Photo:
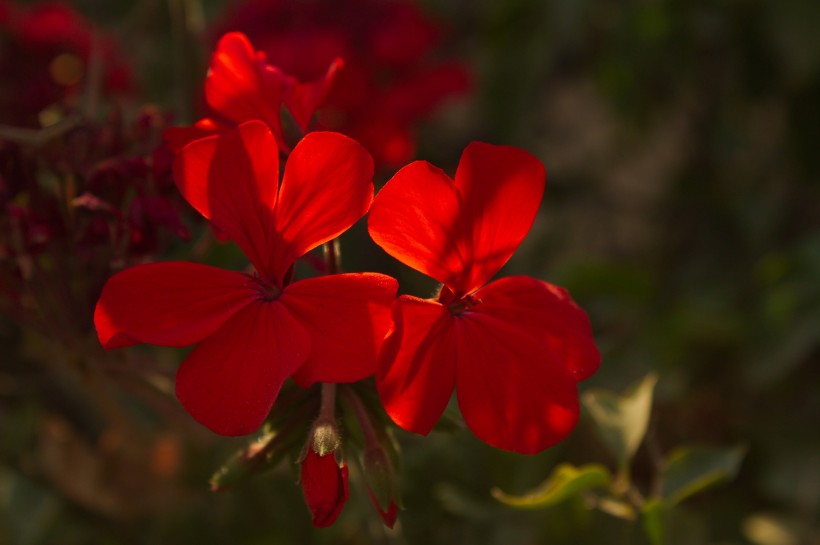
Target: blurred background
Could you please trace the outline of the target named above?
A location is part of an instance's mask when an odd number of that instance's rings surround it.
[[[97,347],[90,316],[104,278],[128,263],[175,258],[200,260],[231,268],[242,259],[235,249],[211,242],[208,230],[175,194],[157,145],[164,126],[189,124],[203,115],[201,88],[210,53],[221,32],[242,29],[271,59],[305,80],[338,49],[352,56],[353,75],[319,118],[364,141],[379,162],[377,186],[411,158],[422,158],[453,173],[462,149],[472,140],[521,146],[542,159],[548,171],[547,190],[534,229],[500,275],[527,274],[565,287],[589,314],[603,359],[600,371],[580,390],[625,392],[653,371],[658,377],[645,440],[627,463],[635,491],[650,498],[668,453],[693,445],[746,453],[714,486],[663,511],[666,544],[809,545],[820,543],[820,128],[820,4],[814,0],[627,0],[451,0],[444,2],[281,0],[237,2],[218,0],[75,0],[46,15],[35,11],[53,3],[0,0],[0,280],[0,543],[16,545],[222,543],[627,544],[657,543],[644,514],[592,505],[588,495],[523,510],[497,501],[492,489],[519,496],[537,487],[560,463],[618,465],[588,411],[567,441],[531,458],[496,450],[476,440],[457,420],[424,438],[396,430],[401,449],[400,488],[404,508],[394,531],[383,528],[353,470],[350,500],[335,527],[313,530],[291,459],[213,494],[208,479],[246,440],[215,437],[188,417],[173,398],[173,371],[185,352],[147,347],[106,354]],[[345,268],[386,272],[400,278],[401,291],[427,297],[436,286],[380,253],[359,225],[343,237]]]

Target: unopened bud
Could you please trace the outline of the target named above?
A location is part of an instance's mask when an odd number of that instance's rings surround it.
[[[395,501],[395,484],[393,468],[385,451],[379,444],[368,447],[365,451],[363,457],[364,472],[370,498],[383,520],[386,526],[393,528],[397,515],[398,507]]]
[[[338,517],[348,498],[348,469],[346,465],[337,463],[333,454],[323,456],[309,449],[301,465],[301,484],[306,502],[311,511],[313,524],[317,527],[326,527],[332,525]]]

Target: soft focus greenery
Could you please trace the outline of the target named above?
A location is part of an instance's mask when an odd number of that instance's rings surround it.
[[[816,0],[629,0],[621,3],[604,0],[430,0],[427,7],[449,30],[446,51],[465,60],[475,73],[473,97],[446,105],[422,130],[419,157],[451,170],[470,139],[521,146],[537,155],[547,166],[548,186],[539,217],[527,239],[501,274],[529,274],[565,287],[589,314],[604,359],[599,373],[581,385],[583,420],[567,441],[537,456],[527,457],[491,449],[462,428],[454,405],[452,423],[424,438],[396,430],[402,450],[401,484],[403,507],[396,530],[386,531],[372,509],[356,465],[351,463],[351,498],[335,527],[314,531],[298,485],[292,459],[216,494],[209,491],[209,477],[247,441],[214,437],[191,422],[169,396],[156,401],[174,416],[168,432],[126,452],[151,466],[105,455],[140,437],[108,437],[80,391],[32,360],[60,357],[36,348],[43,343],[6,318],[0,324],[0,543],[18,545],[403,543],[412,544],[524,544],[815,545],[820,543],[820,192],[820,6]],[[197,27],[184,25],[186,9],[213,20],[225,2],[184,0],[75,1],[77,8],[120,35],[138,65],[146,99],[189,119],[209,51]],[[376,251],[361,225],[343,238],[349,270],[377,269],[397,276],[404,292],[427,296],[434,285]],[[182,352],[147,348],[135,352],[172,370]],[[145,428],[158,424],[128,396],[115,401],[139,415]],[[217,255],[227,265],[235,256]]]

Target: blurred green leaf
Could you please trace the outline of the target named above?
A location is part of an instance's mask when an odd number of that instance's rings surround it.
[[[691,496],[735,477],[746,451],[745,447],[728,448],[698,446],[694,447],[681,447],[673,451],[667,459],[665,468],[662,475],[661,498],[670,505],[674,505]]]
[[[45,543],[48,533],[58,516],[60,509],[60,501],[54,494],[22,476],[0,466],[0,527],[4,530],[0,534],[0,538],[6,536],[11,537],[11,543],[22,545],[34,545]]]
[[[593,506],[603,512],[620,519],[632,521],[636,519],[637,516],[635,510],[631,504],[619,498],[607,496],[605,497],[597,498]]]
[[[652,545],[664,545],[665,527],[664,519],[666,506],[661,500],[655,499],[651,499],[646,502],[642,508],[642,524],[644,531]]]
[[[742,532],[748,540],[756,545],[798,545],[802,543],[813,543],[809,537],[812,531],[806,523],[795,517],[781,514],[760,512],[749,516],[742,523]],[[820,537],[820,532],[815,532],[815,537]]]
[[[610,391],[597,389],[588,391],[581,397],[584,405],[597,425],[600,436],[613,452],[621,469],[624,469],[642,441],[646,431],[651,411],[654,387],[657,381],[656,374],[649,374],[639,383],[631,388],[622,396]]]
[[[555,468],[552,474],[537,488],[522,496],[515,496],[507,494],[497,488],[492,489],[491,494],[498,500],[510,506],[527,509],[536,509],[554,505],[590,489],[608,487],[611,482],[611,476],[608,469],[598,464],[593,464],[577,467],[567,464],[562,464]]]
[[[255,440],[229,458],[221,468],[212,475],[210,482],[211,490],[215,492],[221,491],[246,481],[249,477],[258,472],[276,467],[287,455],[293,443],[287,435],[283,436],[276,432],[268,429],[260,434]]]

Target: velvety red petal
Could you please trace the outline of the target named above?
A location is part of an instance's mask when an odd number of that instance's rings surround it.
[[[545,171],[541,162],[531,154],[519,148],[508,146],[497,146],[479,142],[472,142],[463,153],[456,173],[455,184],[462,198],[463,221],[471,231],[473,257],[467,277],[464,282],[468,292],[482,286],[507,262],[524,238],[532,225],[541,203],[545,184]]]
[[[460,408],[468,426],[476,436],[492,446],[525,454],[537,453],[565,438],[575,426],[579,412],[576,379],[598,366],[598,357],[586,316],[562,290],[528,277],[510,277],[494,282],[476,293],[479,303],[458,316],[456,390]]]
[[[269,247],[278,244],[273,220],[278,190],[279,166],[278,151],[274,138],[266,125],[258,121],[250,121],[222,134],[195,141],[184,147],[177,156],[173,169],[174,178],[182,194],[194,208],[225,232],[239,245],[261,274],[274,283],[280,280],[292,262],[285,264],[271,262]]]
[[[467,232],[460,214],[460,198],[451,179],[441,170],[424,161],[416,161],[398,171],[382,189],[375,198],[368,217],[368,228],[372,239],[389,254],[407,265],[428,275],[458,291],[462,285],[461,281],[472,260],[469,247],[465,242]]]
[[[319,245],[336,237],[349,228],[367,212],[373,197],[373,162],[368,152],[355,141],[341,134],[329,132],[312,132],[305,136],[295,147],[286,164],[276,214],[276,229],[287,244],[270,249],[277,263],[290,265],[295,259]]]
[[[342,510],[349,496],[348,480],[348,469],[346,465],[340,465],[336,462],[334,453],[321,456],[309,448],[307,454],[302,462],[300,470],[301,484],[306,502],[311,511],[313,526],[318,527],[328,527],[336,521]]]
[[[487,311],[500,318],[506,316],[531,324],[529,331],[543,340],[550,352],[550,360],[562,364],[577,382],[593,375],[599,367],[601,358],[592,334],[591,324],[586,312],[575,303],[565,289],[531,277],[523,276],[502,278],[487,285],[476,293],[476,297],[485,303],[474,308],[479,311]]]
[[[391,277],[374,273],[352,273],[317,277],[296,282],[286,287],[279,300],[302,325],[311,337],[312,351],[310,356],[293,377],[300,386],[306,387],[316,382],[355,382],[376,373],[377,356],[385,336],[392,323],[390,312],[391,305],[395,299],[398,283]]]
[[[271,302],[259,300],[240,310],[219,329],[195,348],[182,363],[176,375],[176,393],[181,403],[195,419],[216,433],[230,436],[247,434],[257,430],[267,416],[284,381],[308,358],[310,351],[310,338],[299,323],[289,314],[285,306],[275,301]]]
[[[248,276],[207,266],[184,262],[165,262],[135,266],[113,275],[105,285],[95,310],[94,320],[99,339],[104,348],[109,349],[146,343],[164,346],[181,347],[192,345],[211,335],[240,309],[259,297],[258,287]]]
[[[393,307],[394,328],[388,333],[379,358],[379,369],[377,375],[377,386],[384,408],[397,425],[406,430],[422,434],[428,434],[444,411],[452,394],[455,383],[455,369],[457,341],[454,328],[455,320],[446,307],[435,302],[404,295],[399,297]]]
[[[324,103],[334,84],[339,72],[345,64],[341,58],[337,58],[332,62],[327,71],[320,79],[304,83],[296,81],[285,99],[285,106],[291,114],[302,132],[307,132],[311,119],[318,108]]]
[[[266,123],[281,142],[281,108],[288,90],[288,83],[286,78],[261,76],[266,64],[258,58],[246,35],[238,32],[233,32],[224,35],[220,40],[211,59],[209,71],[205,83],[205,98],[210,107],[222,116],[237,123],[258,119]]]

